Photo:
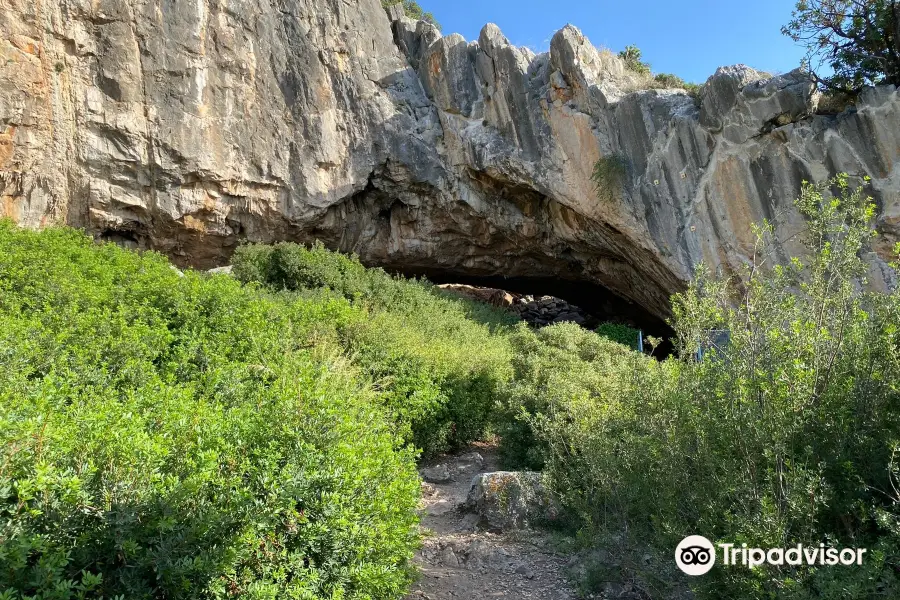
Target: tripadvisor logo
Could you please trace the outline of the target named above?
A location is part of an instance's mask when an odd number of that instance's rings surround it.
[[[720,543],[716,545],[721,551],[721,564],[725,566],[739,566],[754,568],[765,564],[776,566],[789,565],[794,566],[807,565],[812,566],[861,565],[866,549],[849,548],[837,549],[820,544],[816,547],[799,544],[790,548],[773,548],[769,549],[751,548],[744,544],[739,547],[732,543]],[[710,571],[716,562],[716,550],[712,542],[703,536],[692,535],[683,539],[678,545],[675,552],[676,565],[685,573],[694,576],[702,575]]]
[[[705,574],[714,566],[716,558],[715,550],[712,543],[707,538],[697,535],[692,535],[685,538],[678,544],[675,554],[676,562],[679,568],[688,575],[697,576]]]

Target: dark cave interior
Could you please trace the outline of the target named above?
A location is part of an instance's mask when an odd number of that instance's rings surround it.
[[[645,337],[649,335],[665,340],[654,352],[654,356],[664,358],[672,353],[671,339],[674,333],[671,327],[662,319],[635,303],[621,297],[599,284],[586,281],[569,280],[551,277],[527,277],[475,276],[443,271],[412,271],[404,270],[401,274],[408,277],[414,276],[423,277],[436,284],[464,284],[478,287],[495,288],[518,294],[527,294],[536,297],[547,295],[556,297],[581,308],[594,318],[585,325],[593,328],[603,322],[622,323],[641,330]]]

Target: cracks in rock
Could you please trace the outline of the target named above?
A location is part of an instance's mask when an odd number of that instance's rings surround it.
[[[492,215],[478,214],[477,219],[508,221],[510,207],[518,213],[518,226],[504,229],[505,245],[494,241],[486,247],[496,246],[507,249],[502,273],[511,276],[519,274],[544,275],[569,280],[586,280],[602,284],[624,298],[637,302],[658,315],[668,315],[668,296],[681,286],[661,263],[649,252],[637,246],[614,226],[583,215],[552,198],[523,184],[501,179],[483,172],[470,172],[474,188],[479,188],[486,199],[492,199],[491,206],[496,212]]]
[[[764,122],[760,128],[758,133],[749,137],[748,140],[757,140],[766,136],[774,133],[789,125],[811,120],[814,115],[810,114],[804,114],[795,116],[788,113],[782,113]]]
[[[143,61],[146,51],[146,41],[142,38],[135,13],[133,7],[128,7],[131,20],[131,26],[137,46],[138,59],[137,63],[138,69],[138,76],[141,82],[142,106],[147,138],[147,171],[149,187],[149,211],[154,213],[158,204],[157,189],[156,139],[153,130],[153,126],[148,98],[149,98],[146,66]]]
[[[484,196],[489,199],[501,200],[514,207],[522,217],[528,217],[537,212],[545,210],[550,200],[547,196],[531,187],[514,181],[505,177],[499,173],[491,173],[468,167],[465,171],[466,176],[476,187],[480,188]]]

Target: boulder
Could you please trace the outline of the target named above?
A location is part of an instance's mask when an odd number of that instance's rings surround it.
[[[796,122],[813,114],[816,110],[820,96],[815,83],[808,74],[798,69],[775,78],[742,65],[734,67],[720,68],[707,82],[704,88],[700,122],[723,135],[729,141],[740,144],[762,134],[766,134],[777,128]]]
[[[226,266],[218,267],[210,269],[206,272],[209,274],[220,274],[231,275],[233,270],[233,265],[228,265]]]
[[[479,452],[471,452],[459,456],[454,460],[456,473],[471,473],[480,470],[484,464],[484,458]]]
[[[535,472],[521,472],[499,471],[479,475],[474,478],[466,500],[465,508],[479,515],[479,526],[492,531],[504,531],[523,528],[535,523],[556,520],[559,516],[558,506],[542,482],[542,474]]]
[[[420,469],[420,475],[425,482],[435,484],[442,484],[450,482],[452,479],[452,475],[449,467],[445,464],[439,464],[434,466]]]
[[[700,123],[711,130],[719,131],[723,128],[725,120],[741,100],[741,93],[746,86],[759,81],[765,81],[771,76],[742,64],[720,67],[707,81],[703,87],[701,107],[699,117]]]
[[[514,297],[507,292],[502,292],[496,300],[496,305],[502,307],[509,307],[513,306],[514,302]]]

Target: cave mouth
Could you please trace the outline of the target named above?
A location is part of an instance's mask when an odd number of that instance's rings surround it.
[[[424,277],[435,284],[460,284],[483,288],[494,288],[521,295],[528,295],[536,297],[553,296],[577,307],[592,318],[584,325],[591,329],[604,322],[621,323],[641,330],[645,337],[649,335],[660,338],[664,342],[654,351],[654,356],[664,358],[673,352],[672,340],[675,332],[665,321],[636,303],[623,298],[598,283],[549,277],[514,277],[460,274],[455,272],[423,270],[404,270],[398,274],[410,277],[415,276]]]
[[[95,235],[95,238],[101,241],[110,242],[127,249],[134,250],[141,248],[141,237],[139,233],[128,229],[114,229],[108,228]]]

